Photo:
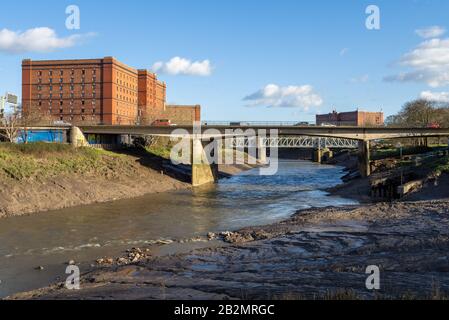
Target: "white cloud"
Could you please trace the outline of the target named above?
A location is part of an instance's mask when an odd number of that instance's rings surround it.
[[[437,38],[443,35],[446,31],[446,29],[442,27],[438,26],[433,26],[425,28],[416,30],[415,29],[415,33],[419,36],[425,39],[436,38]]]
[[[19,31],[12,31],[8,29],[4,29],[0,30],[0,51],[11,53],[40,52],[49,52],[61,49],[72,47],[79,43],[83,38],[94,35],[92,34],[81,35],[79,34],[73,35],[66,37],[59,37],[54,30],[46,27],[42,27],[36,28],[29,29],[23,32]]]
[[[152,67],[152,71],[159,73],[164,73],[172,75],[181,75],[204,76],[208,76],[212,74],[212,68],[211,64],[209,60],[191,62],[193,61],[184,58],[178,57],[173,57],[170,61],[166,62],[156,62]]]
[[[365,83],[369,81],[369,76],[368,74],[364,74],[364,75],[357,77],[351,78],[350,81],[352,83]]]
[[[275,84],[269,84],[260,90],[244,98],[244,100],[249,102],[248,106],[282,107],[291,107],[300,108],[307,112],[312,107],[318,107],[322,105],[323,99],[316,93],[314,91],[313,87],[309,85],[297,86],[291,86],[281,87]]]
[[[439,92],[423,91],[422,93],[421,91],[420,98],[422,99],[443,103],[449,103],[449,92]]]
[[[342,56],[346,55],[349,51],[351,49],[347,48],[343,48],[340,52],[340,56]]]
[[[449,84],[449,38],[445,39],[433,39],[423,42],[412,51],[404,55],[400,60],[400,64],[411,69],[410,71],[404,72],[393,76],[385,77],[385,81],[414,82],[423,82],[432,87],[441,87]]]

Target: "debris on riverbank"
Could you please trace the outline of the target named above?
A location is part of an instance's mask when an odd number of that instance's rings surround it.
[[[195,250],[189,253],[157,257],[148,256],[133,263],[108,267],[82,275],[81,291],[67,291],[59,285],[9,297],[15,299],[183,299],[190,297],[207,299],[321,299],[332,297],[363,299],[395,298],[400,299],[442,299],[449,295],[449,199],[427,201],[384,203],[348,207],[302,210],[286,221],[258,228],[245,228],[236,232],[209,235],[209,239],[222,237],[234,243],[230,246]],[[366,277],[365,268],[371,265],[379,266],[381,273],[381,290],[373,292],[365,288]]]

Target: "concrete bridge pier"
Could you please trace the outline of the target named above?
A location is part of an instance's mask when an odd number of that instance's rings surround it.
[[[362,177],[367,177],[371,175],[370,158],[370,144],[369,140],[365,140],[363,141],[359,141],[359,156],[358,154],[359,162],[359,167],[360,173]]]
[[[318,141],[317,149],[313,151],[313,161],[317,163],[321,164],[323,160],[323,151],[321,143],[321,139],[319,136]]]
[[[314,151],[313,158],[314,162],[320,163],[321,165],[322,161],[322,157],[323,155],[322,150],[323,149],[319,148],[315,150]]]
[[[81,130],[77,127],[76,126],[72,126],[70,130],[70,143],[74,148],[87,146],[89,145],[87,140],[85,136]]]
[[[192,186],[196,187],[207,184],[214,183],[218,182],[218,163],[209,163],[208,158],[204,149],[205,145],[210,143],[210,141],[204,141],[200,138],[191,138],[191,153],[192,175]],[[215,147],[215,152],[217,151]]]
[[[257,137],[257,160],[259,164],[267,164],[267,149],[265,145],[264,144],[263,137]]]

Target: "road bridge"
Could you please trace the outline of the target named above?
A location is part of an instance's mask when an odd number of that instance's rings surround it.
[[[129,135],[138,136],[143,135],[165,137],[190,137],[194,150],[200,150],[205,140],[210,141],[217,138],[226,138],[238,136],[253,136],[259,138],[257,144],[261,149],[262,154],[260,159],[264,158],[263,153],[266,148],[277,146],[298,147],[316,147],[319,151],[325,143],[330,147],[345,146],[349,148],[358,148],[360,169],[362,176],[370,176],[370,141],[384,139],[442,137],[449,137],[449,128],[403,128],[381,127],[327,127],[304,125],[305,126],[280,123],[253,124],[247,123],[238,125],[205,123],[195,126],[166,126],[162,127],[148,126],[103,126],[99,125],[72,127],[45,127],[26,128],[30,130],[48,129],[65,130],[70,133],[72,144],[83,140],[83,135],[109,135],[116,136]],[[214,165],[208,164],[202,164],[202,168]],[[215,178],[215,167],[213,170]]]
[[[318,147],[318,158],[320,158],[321,140],[316,138],[325,138],[324,143],[329,143],[330,146],[347,144],[348,149],[356,146],[359,150],[359,164],[362,177],[371,175],[370,164],[370,141],[383,139],[443,137],[449,137],[449,128],[404,128],[382,127],[351,127],[343,126],[339,127],[305,126],[297,126],[289,124],[258,124],[252,125],[248,124],[238,125],[216,124],[207,123],[196,126],[155,127],[143,126],[80,126],[81,132],[89,134],[121,134],[167,136],[186,135],[192,135],[192,139],[197,139],[199,131],[207,140],[219,137],[225,138],[245,132],[257,136],[264,131],[268,136],[263,136],[261,141],[256,142],[258,146],[263,148],[258,152],[265,152],[263,149],[274,145]],[[270,133],[276,132],[276,137],[270,139]],[[258,159],[264,159],[263,153]]]

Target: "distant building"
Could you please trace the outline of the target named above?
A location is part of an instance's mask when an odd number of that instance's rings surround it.
[[[161,119],[168,120],[174,124],[178,124],[177,119],[187,120],[192,123],[191,119],[200,120],[200,106],[195,106],[182,109],[176,108],[172,110],[170,106],[166,106],[166,84],[158,80],[156,74],[146,70],[137,70],[122,63],[111,57],[106,57],[102,59],[34,61],[28,59],[22,61],[22,101],[24,113],[36,113],[51,121],[62,121],[75,124],[131,125],[140,124],[150,125]]]
[[[357,111],[345,112],[338,113],[337,111],[333,111],[332,113],[320,115],[316,115],[316,124],[320,126],[324,125],[343,126],[359,126],[357,127],[384,126],[384,116],[383,112],[371,112],[355,110]]]

